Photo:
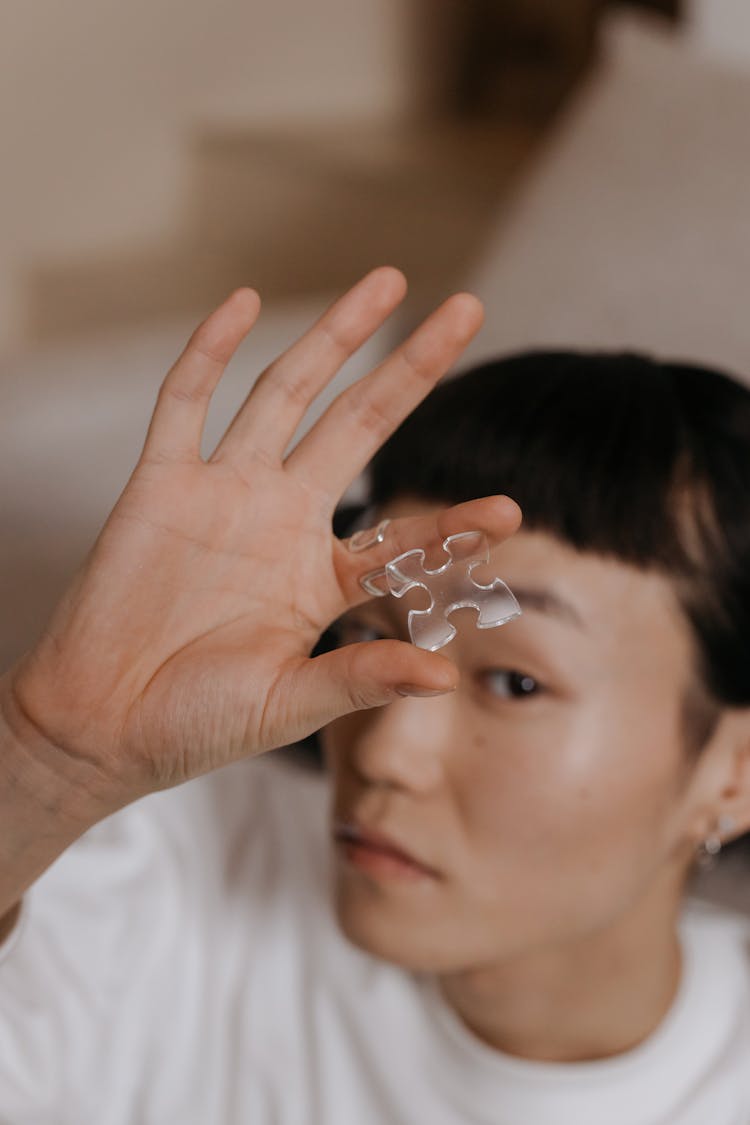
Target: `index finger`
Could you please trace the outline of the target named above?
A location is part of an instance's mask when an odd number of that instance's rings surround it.
[[[382,573],[387,562],[414,548],[424,548],[427,560],[444,559],[442,548],[443,541],[450,536],[470,531],[480,531],[486,535],[490,548],[497,546],[517,531],[522,519],[521,509],[515,501],[504,494],[467,501],[429,515],[399,518],[388,523],[379,539],[369,549],[352,551],[348,540],[338,541],[336,555],[336,571],[349,608],[368,600],[371,596],[362,585],[362,578],[375,576],[375,587],[379,586],[377,576]]]

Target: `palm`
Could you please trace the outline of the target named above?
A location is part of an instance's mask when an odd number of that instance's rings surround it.
[[[294,740],[350,709],[387,702],[397,684],[450,678],[444,659],[396,642],[380,642],[314,660],[308,655],[321,631],[347,607],[364,599],[357,577],[417,542],[482,525],[495,540],[514,528],[515,514],[480,501],[432,519],[396,521],[385,543],[358,557],[333,538],[330,520],[339,497],[374,452],[462,350],[482,319],[477,302],[464,296],[447,302],[384,364],[339,398],[289,456],[284,453],[305,409],[341,364],[381,323],[404,293],[397,272],[381,269],[336,303],[315,327],[264,373],[208,462],[199,455],[207,404],[223,369],[258,312],[255,294],[240,290],[198,329],[162,386],[141,459],[84,566],[55,613],[44,636],[15,677],[15,691],[23,710],[50,741],[96,763],[128,796],[175,783],[236,758]]]
[[[173,628],[179,624],[187,642],[226,625],[244,620],[295,632],[295,650],[303,651],[337,611],[346,607],[333,565],[334,540],[325,496],[312,494],[284,474],[259,462],[253,469],[252,487],[224,465],[141,467],[110,519],[109,536],[122,535],[131,550],[138,536],[128,524],[141,525],[146,542],[139,543],[141,567],[147,543],[154,553],[153,580],[164,583],[168,565],[173,579],[168,596],[171,617],[170,644],[174,644]]]
[[[135,617],[124,613],[123,630],[132,635],[129,651],[138,691],[127,736],[143,746],[147,731],[156,732],[156,745],[166,746],[165,780],[170,777],[171,745],[197,748],[193,760],[179,763],[191,776],[240,753],[251,741],[259,750],[289,740],[295,733],[283,729],[292,717],[281,705],[295,669],[304,662],[321,631],[347,606],[334,566],[337,548],[325,510],[325,497],[313,495],[294,480],[260,462],[254,467],[252,487],[222,464],[141,469],[114,513],[106,535],[114,540],[121,536],[129,551],[137,544],[141,569],[154,564],[142,583],[153,588],[151,600],[139,602],[146,612]],[[254,684],[258,705],[248,712],[244,701],[249,683]],[[273,689],[278,691],[280,707],[269,709],[261,706]]]

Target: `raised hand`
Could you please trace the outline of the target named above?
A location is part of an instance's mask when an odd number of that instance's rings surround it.
[[[389,526],[384,544],[354,554],[332,535],[331,520],[338,499],[382,443],[448,369],[481,325],[482,311],[478,300],[464,293],[447,300],[378,368],[342,394],[288,456],[284,454],[307,407],[350,355],[381,325],[405,294],[405,281],[398,271],[384,267],[366,276],[263,373],[210,458],[202,460],[200,446],[209,400],[227,364],[259,313],[259,299],[252,290],[239,289],[197,329],[161,387],[140,460],[98,539],[33,651],[5,679],[5,717],[20,738],[24,729],[71,761],[103,806],[115,807],[151,790],[175,784],[234,759],[298,739],[346,711],[388,703],[402,684],[448,691],[455,685],[456,669],[446,658],[397,641],[378,641],[310,659],[309,654],[321,632],[345,610],[365,598],[357,579],[402,551],[477,526],[497,542],[517,527],[519,511],[507,498],[482,499],[427,518],[400,520]]]

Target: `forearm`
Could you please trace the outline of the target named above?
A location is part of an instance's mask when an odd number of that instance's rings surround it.
[[[18,904],[24,893],[67,847],[108,811],[91,791],[91,763],[78,760],[49,743],[27,718],[14,695],[9,674],[0,678],[0,936],[12,927]]]

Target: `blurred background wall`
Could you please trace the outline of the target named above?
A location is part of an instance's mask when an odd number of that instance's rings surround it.
[[[691,0],[688,12],[695,40],[708,50],[712,54],[743,66],[750,66],[750,7],[745,0]]]
[[[0,347],[24,339],[25,285],[33,268],[105,253],[115,256],[169,237],[180,229],[191,186],[191,132],[211,122],[220,130],[237,123],[273,128],[277,123],[400,117],[420,103],[426,93],[412,49],[412,22],[417,6],[390,0],[351,4],[348,0],[275,0],[271,3],[193,0],[91,0],[5,1],[0,39],[0,133],[2,137],[3,207],[0,216]]]
[[[256,284],[265,299],[261,320],[230,366],[213,402],[206,440],[209,450],[261,368],[318,316],[332,296],[376,263],[391,262],[406,270],[412,289],[403,310],[347,365],[327,397],[379,360],[427,306],[460,285],[478,293],[487,307],[486,325],[468,358],[541,344],[637,348],[715,362],[750,376],[750,336],[746,297],[750,260],[748,113],[750,109],[750,10],[742,0],[397,0],[179,0],[5,1],[0,42],[0,126],[3,185],[0,240],[0,668],[27,648],[109,512],[138,455],[158,384],[196,322],[235,285]]]
[[[381,174],[372,190],[398,197],[392,181],[434,182],[446,161],[468,173],[457,189],[472,194],[475,182],[512,164],[519,138],[506,134],[507,160],[492,146],[467,138],[464,147],[394,131],[396,122],[442,120],[451,110],[527,123],[562,102],[592,53],[603,0],[367,0],[207,2],[203,0],[71,0],[5,1],[0,42],[0,134],[3,140],[3,208],[0,214],[0,354],[38,341],[123,320],[205,305],[219,290],[249,275],[274,293],[295,282],[300,290],[335,285],[374,252],[357,210],[344,214],[353,183]],[[282,212],[309,235],[311,212],[317,214],[333,183],[343,194],[331,209],[344,225],[349,252],[338,265],[314,250],[327,223],[319,221],[298,259],[281,244]],[[734,25],[744,18],[741,0],[691,0],[700,11],[707,40],[735,42]],[[457,215],[456,241],[471,240],[443,178],[444,203]],[[238,252],[240,242],[263,241],[264,232],[272,245],[257,245],[254,261]],[[678,12],[677,0],[643,0],[642,6]],[[420,256],[404,231],[406,266]],[[360,260],[350,252],[357,228],[364,240]],[[454,264],[450,254],[430,267],[439,271]],[[309,174],[308,199],[302,198],[300,176]],[[435,246],[430,229],[421,244]]]

